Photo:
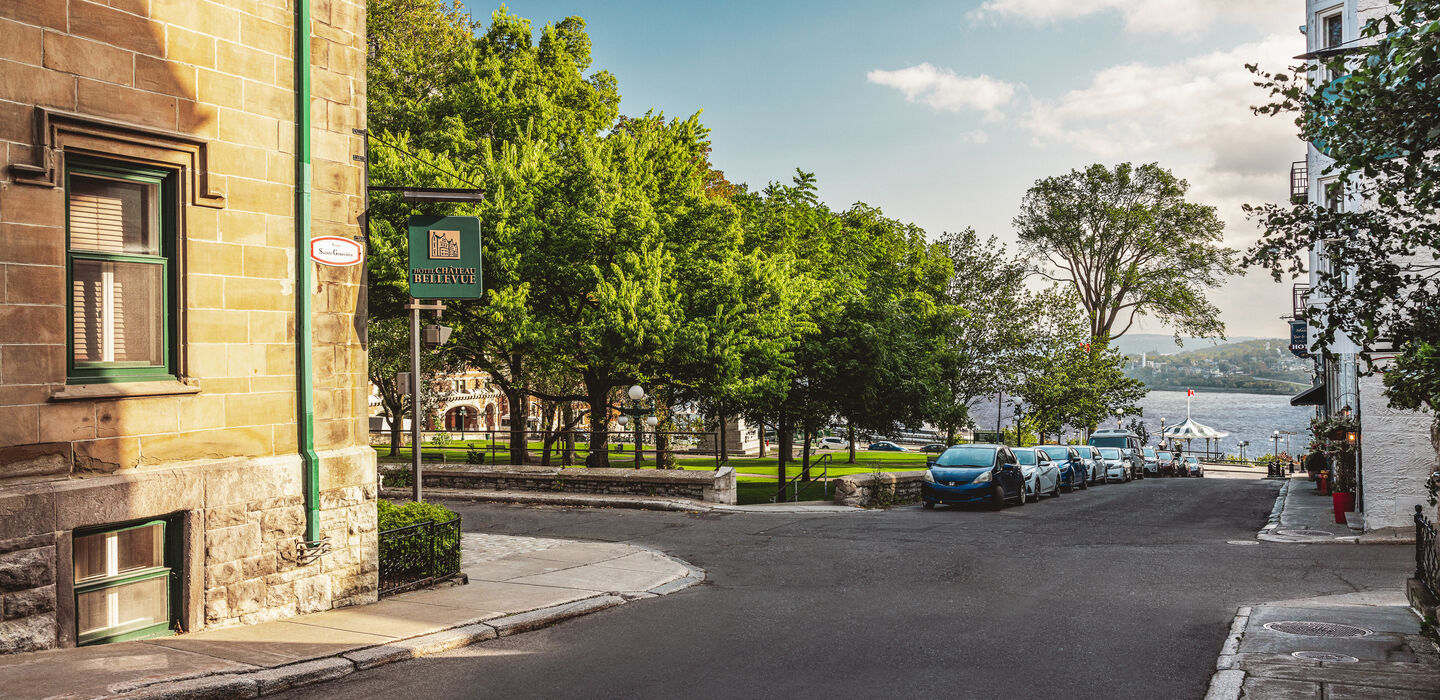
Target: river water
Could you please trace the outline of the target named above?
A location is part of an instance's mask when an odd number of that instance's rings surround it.
[[[1275,430],[1295,432],[1289,438],[1289,450],[1293,455],[1302,452],[1309,441],[1308,425],[1315,412],[1313,407],[1294,407],[1289,404],[1289,396],[1279,395],[1198,391],[1191,401],[1190,414],[1196,421],[1230,435],[1219,440],[1220,449],[1229,454],[1239,455],[1238,441],[1247,440],[1251,443],[1246,449],[1247,458],[1269,453],[1274,450],[1275,442],[1272,436]],[[1186,391],[1152,391],[1139,403],[1143,409],[1142,420],[1150,432],[1152,445],[1160,435],[1160,419],[1164,417],[1166,426],[1173,426],[1186,419]],[[1278,445],[1282,452],[1286,450],[1286,436],[1282,434]],[[1194,441],[1193,448],[1203,449],[1204,441]],[[1100,427],[1114,427],[1112,423]]]

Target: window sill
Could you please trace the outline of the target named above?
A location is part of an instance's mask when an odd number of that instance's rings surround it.
[[[200,393],[200,387],[188,385],[176,380],[160,381],[124,382],[66,385],[53,392],[50,400],[55,401],[179,395]]]

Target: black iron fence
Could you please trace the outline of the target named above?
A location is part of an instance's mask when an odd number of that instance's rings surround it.
[[[1440,555],[1436,549],[1436,539],[1437,535],[1435,526],[1423,516],[1422,506],[1416,505],[1414,519],[1416,527],[1416,577],[1434,598],[1440,598]]]
[[[461,519],[457,517],[446,522],[429,521],[379,532],[379,596],[386,596],[435,584],[459,575],[461,559]]]

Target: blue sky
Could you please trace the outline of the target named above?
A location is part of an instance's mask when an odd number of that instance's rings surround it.
[[[575,14],[585,18],[593,43],[595,67],[615,73],[627,115],[654,110],[681,117],[703,109],[702,121],[712,129],[713,159],[731,180],[756,186],[789,178],[797,167],[817,173],[822,197],[835,208],[863,200],[902,220],[914,221],[933,235],[970,226],[1013,242],[1010,222],[1026,189],[1037,179],[1095,162],[1158,161],[1191,182],[1193,199],[1216,205],[1229,225],[1227,240],[1240,249],[1257,235],[1238,207],[1287,197],[1289,162],[1304,158],[1304,149],[1285,120],[1253,117],[1247,107],[1262,99],[1242,65],[1257,60],[1276,68],[1303,49],[1303,3],[1298,0],[918,0],[892,4],[848,0],[696,3],[647,0],[524,0],[508,3],[511,12],[541,24]],[[1290,291],[1254,272],[1215,294],[1231,335],[1281,337]],[[499,4],[466,1],[473,15],[484,22]],[[1165,332],[1149,323],[1142,331]]]

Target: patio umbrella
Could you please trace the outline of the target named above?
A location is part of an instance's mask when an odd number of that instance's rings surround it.
[[[1187,443],[1187,452],[1190,439],[1206,439],[1206,454],[1209,455],[1209,440],[1218,439],[1229,435],[1228,432],[1220,431],[1200,423],[1188,417],[1184,422],[1166,428],[1162,434],[1165,438],[1176,439],[1185,439]]]

